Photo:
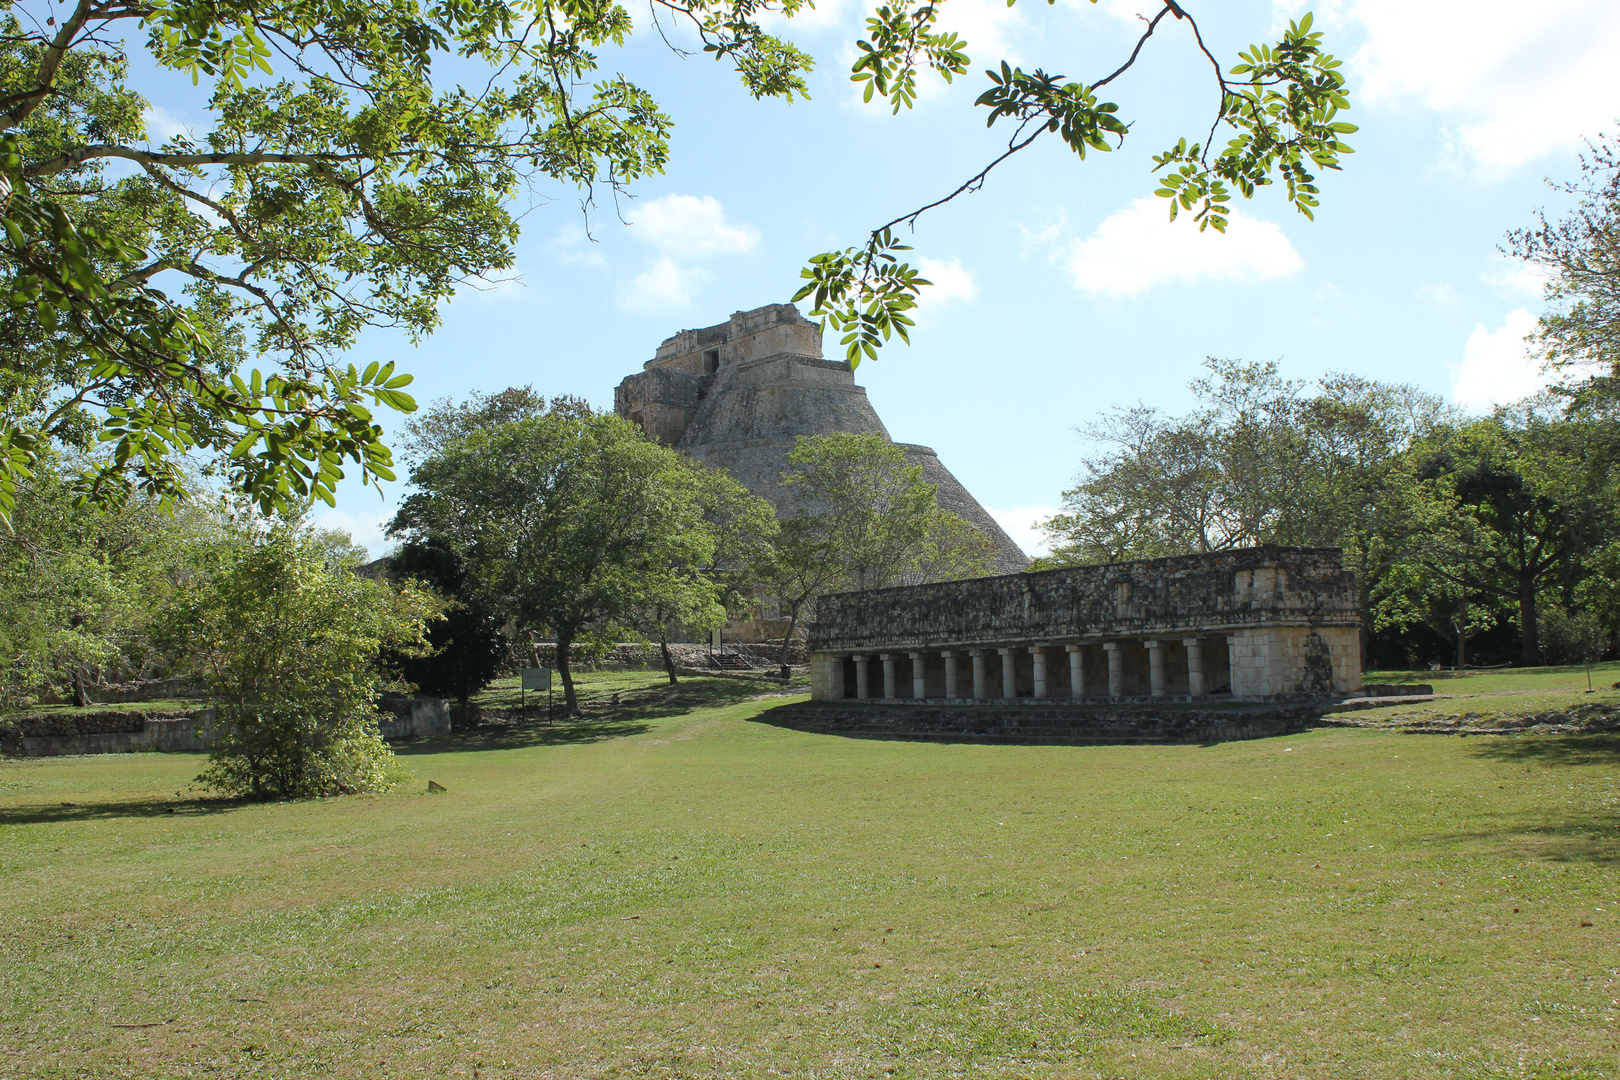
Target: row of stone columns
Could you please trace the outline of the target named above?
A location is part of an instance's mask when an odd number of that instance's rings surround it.
[[[958,658],[964,651],[971,660],[972,699],[988,700],[988,658],[997,653],[1001,659],[1003,698],[1016,699],[1016,655],[1026,647],[1032,657],[1034,698],[1052,697],[1046,654],[1053,646],[1016,646],[939,651],[944,662],[946,699],[960,699]],[[1140,643],[1149,651],[1150,696],[1166,697],[1165,653],[1166,639],[1146,639]],[[1181,638],[1186,651],[1190,695],[1196,697],[1206,693],[1201,638]],[[1108,671],[1108,697],[1123,697],[1123,665],[1119,642],[1103,642]],[[1082,644],[1064,645],[1068,656],[1070,697],[1086,697]],[[896,653],[878,653],[882,668],[882,696],[886,699],[897,698]],[[924,661],[929,651],[908,651],[913,673],[912,699],[926,699],[927,693]],[[856,670],[856,697],[863,700],[872,698],[868,654],[852,654]],[[843,656],[835,656],[834,660],[841,665]]]

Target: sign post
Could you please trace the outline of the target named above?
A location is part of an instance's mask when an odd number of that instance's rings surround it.
[[[548,723],[551,718],[552,709],[551,704],[552,694],[551,668],[523,668],[521,672],[521,694],[522,708],[526,713],[526,690],[531,689],[546,689],[548,693],[548,706],[547,715]]]

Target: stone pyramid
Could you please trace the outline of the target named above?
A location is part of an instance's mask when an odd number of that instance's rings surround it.
[[[785,513],[791,513],[792,493],[778,482],[796,437],[838,432],[890,435],[845,361],[823,358],[820,328],[790,304],[774,304],[733,315],[726,323],[681,332],[664,341],[642,371],[623,380],[615,390],[615,412],[639,425],[653,438],[711,466],[725,468],[747,488]],[[983,532],[995,546],[995,573],[1015,573],[1028,566],[1028,558],[927,446],[900,443],[910,463],[921,467],[924,480],[937,486],[939,503]]]

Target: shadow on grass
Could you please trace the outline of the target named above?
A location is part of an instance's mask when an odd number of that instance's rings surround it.
[[[1470,749],[1476,756],[1507,764],[1554,766],[1596,766],[1620,764],[1620,734],[1592,734],[1563,736],[1531,735],[1493,737],[1471,740]]]
[[[491,724],[455,731],[447,735],[423,737],[394,743],[392,748],[397,757],[408,757],[445,753],[519,749],[531,747],[583,744],[636,735],[651,730],[647,724],[623,716],[552,720],[540,719]]]
[[[192,818],[216,815],[254,804],[245,800],[222,798],[178,801],[154,799],[115,801],[80,804],[68,803],[0,808],[0,826],[51,823],[84,822],[122,818],[150,818],[163,817]]]
[[[1495,847],[1499,855],[1509,858],[1559,863],[1588,863],[1606,866],[1620,866],[1620,829],[1613,813],[1571,821],[1549,823],[1543,818],[1533,818],[1523,815],[1492,828],[1429,837],[1428,842],[1434,844],[1486,843]]]
[[[1496,823],[1490,828],[1430,837],[1430,843],[1487,843],[1495,845],[1504,856],[1553,862],[1583,862],[1609,866],[1620,866],[1620,812],[1594,804],[1583,814],[1560,821],[1550,820],[1547,813],[1519,814]],[[1472,755],[1502,764],[1526,767],[1620,766],[1620,735],[1595,734],[1568,736],[1525,735],[1470,739]]]
[[[585,717],[547,720],[534,712],[518,721],[487,723],[443,736],[425,737],[394,744],[394,752],[401,757],[435,754],[591,743],[642,734],[652,729],[649,722],[742,703],[765,693],[782,691],[782,684],[774,681],[687,677],[678,685],[656,687],[624,695],[620,704],[585,701]]]

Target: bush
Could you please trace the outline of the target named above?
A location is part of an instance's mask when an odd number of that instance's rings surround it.
[[[260,707],[226,707],[215,727],[215,741],[209,767],[197,778],[202,784],[227,794],[255,798],[295,798],[385,790],[393,786],[399,775],[391,751],[378,732],[378,713],[363,708],[339,712],[315,702],[299,702]]]
[[[1548,605],[1540,614],[1538,621],[1538,635],[1544,663],[1551,665],[1581,664],[1598,658],[1606,651],[1607,636],[1601,622],[1592,612],[1572,613],[1561,607]]]
[[[344,546],[335,551],[331,540],[294,524],[279,523],[269,528],[239,528],[199,557],[206,571],[170,613],[172,631],[202,671],[220,714],[209,765],[198,781],[229,794],[260,798],[301,797],[386,790],[396,777],[391,752],[379,735],[374,704],[382,674],[378,663],[383,653],[423,649],[427,624],[444,606],[433,595],[410,583],[392,585],[357,576],[358,558]]]

